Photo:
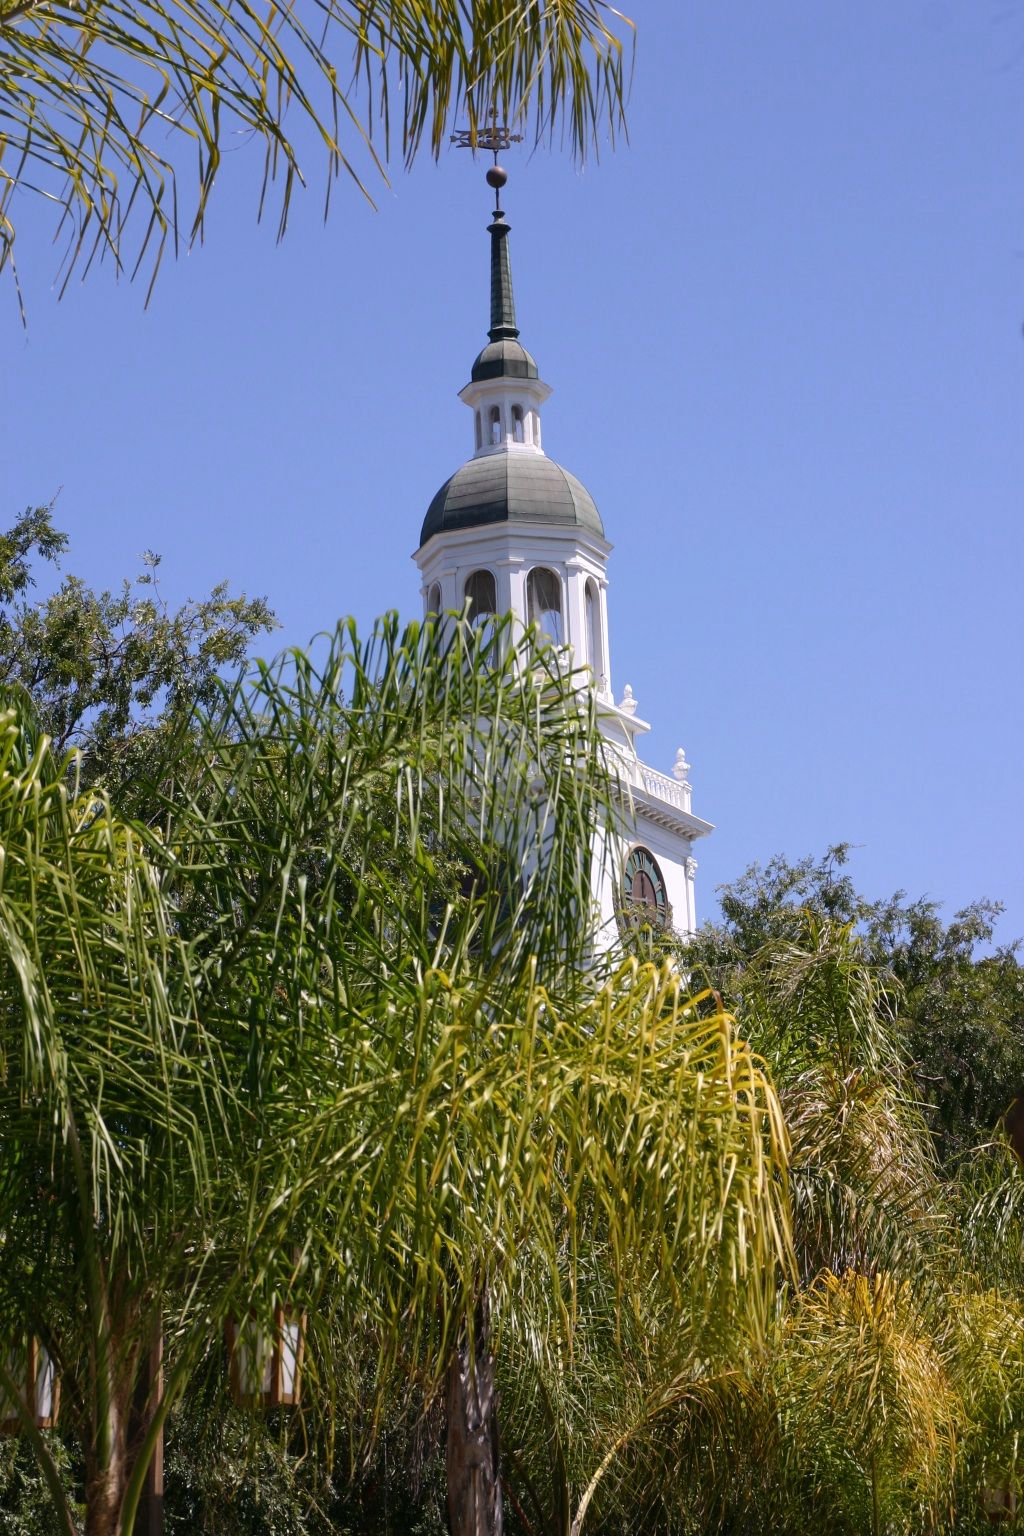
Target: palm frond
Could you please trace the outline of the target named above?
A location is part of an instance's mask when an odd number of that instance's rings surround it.
[[[472,128],[495,114],[511,123],[532,121],[535,137],[549,136],[564,122],[576,154],[583,155],[605,125],[612,133],[622,125],[627,86],[624,41],[631,25],[603,0],[479,0],[471,8],[446,0],[326,0],[261,4],[242,0],[2,0],[0,15],[0,271],[13,260],[16,212],[26,192],[52,206],[63,247],[63,278],[105,256],[133,274],[147,264],[152,284],[166,246],[198,238],[225,150],[251,137],[262,143],[264,156],[260,212],[271,183],[279,182],[278,232],[285,232],[293,187],[305,179],[302,162],[307,153],[324,156],[327,188],[343,170],[367,193],[367,174],[383,177],[395,136],[409,162],[425,138],[436,157],[456,116],[465,110]]]
[[[939,1524],[951,1498],[958,1417],[958,1397],[931,1326],[933,1317],[911,1281],[881,1273],[870,1276],[850,1272],[841,1276],[826,1274],[794,1303],[781,1334],[775,1371],[776,1391],[786,1431],[785,1453],[795,1478],[831,1517],[833,1525],[872,1532],[917,1530]]]
[[[392,619],[365,646],[342,630],[317,668],[300,656],[230,692],[208,731],[197,774],[168,797],[167,859],[192,949],[200,1007],[234,1021],[267,1165],[249,1242],[284,1221],[298,1244],[331,1253],[334,1316],[348,1308],[352,1336],[371,1325],[382,1339],[381,1381],[399,1362],[419,1380],[442,1366],[455,1329],[465,1325],[482,1280],[488,1284],[499,1342],[526,1261],[546,1278],[553,1315],[571,1334],[575,1307],[574,1259],[587,1233],[600,1233],[615,1287],[636,1273],[659,1276],[664,1295],[696,1320],[732,1312],[764,1319],[788,1242],[784,1195],[785,1137],[772,1087],[728,1019],[689,1001],[672,970],[631,964],[603,982],[589,955],[593,828],[615,802],[589,691],[561,671],[557,657],[506,627],[485,638],[465,624],[399,630]]]

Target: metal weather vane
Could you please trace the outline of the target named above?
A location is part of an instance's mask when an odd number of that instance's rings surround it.
[[[457,130],[451,134],[451,143],[458,147],[488,150],[496,156],[501,151],[507,149],[514,143],[522,142],[523,135],[512,132],[506,124],[499,122],[497,110],[493,109],[489,114],[491,121],[487,124],[473,128]]]
[[[500,205],[500,190],[507,182],[507,172],[498,163],[499,151],[507,149],[513,144],[522,142],[523,135],[512,132],[507,124],[499,122],[497,110],[493,109],[489,115],[491,120],[489,124],[475,128],[457,130],[451,134],[451,142],[457,147],[469,148],[475,153],[478,148],[493,153],[494,163],[486,172],[487,183],[495,191],[495,214],[500,220],[502,216]]]

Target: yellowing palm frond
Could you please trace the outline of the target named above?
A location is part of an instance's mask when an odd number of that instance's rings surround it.
[[[912,1532],[937,1523],[951,1501],[959,1401],[934,1329],[935,1315],[921,1301],[911,1280],[884,1273],[864,1274],[851,1271],[843,1275],[826,1274],[794,1302],[781,1332],[773,1377],[793,1475],[834,1506],[836,1523],[864,1530]]]

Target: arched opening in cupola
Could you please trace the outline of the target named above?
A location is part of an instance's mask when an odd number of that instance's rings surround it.
[[[490,440],[492,445],[497,445],[501,443],[502,439],[501,416],[501,411],[499,405],[493,405],[490,410]]]
[[[480,449],[483,445],[482,420],[480,410],[475,411],[475,445],[476,449]]]
[[[600,680],[603,674],[603,653],[600,614],[600,599],[597,586],[593,579],[588,579],[585,588],[585,607],[587,650],[587,658],[593,672],[595,680]]]
[[[525,430],[524,415],[522,406],[518,404],[513,404],[512,410],[513,438],[518,443],[525,443]]]
[[[535,567],[529,573],[527,580],[527,615],[529,623],[536,624],[541,633],[556,645],[561,645],[564,640],[564,628],[561,581],[557,573],[549,568]]]
[[[471,623],[475,625],[483,622],[497,612],[496,585],[493,573],[485,568],[473,572],[467,577],[464,587],[464,597],[468,605],[468,616]]]
[[[441,612],[441,605],[442,597],[440,584],[434,583],[429,590],[426,610],[428,615],[439,615]]]

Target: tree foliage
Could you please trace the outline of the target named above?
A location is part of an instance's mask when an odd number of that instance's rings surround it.
[[[1021,1474],[1020,1348],[1024,1333],[1024,1169],[1000,1133],[1003,1033],[1020,1048],[1016,959],[1006,950],[995,973],[975,943],[989,937],[994,908],[982,903],[943,925],[932,903],[867,903],[855,893],[842,846],[822,859],[755,867],[723,893],[723,924],[707,927],[687,949],[688,962],[739,1008],[751,1041],[764,1052],[774,1075],[791,1139],[792,1226],[802,1283],[779,1293],[775,1332],[766,1351],[752,1355],[744,1390],[725,1399],[711,1438],[726,1472],[716,1487],[727,1529],[861,1532],[982,1531],[995,1510],[1004,1524],[1019,1505]],[[947,1045],[926,1035],[951,1030],[979,1041],[974,1071],[986,1085],[982,1098],[953,1071],[936,1086],[929,1065]],[[737,1468],[728,1449],[741,1438],[756,1449]]]
[[[28,714],[8,711],[0,792],[5,858],[0,896],[0,1116],[6,1153],[0,1191],[0,1318],[12,1343],[27,1332],[44,1340],[64,1379],[68,1424],[83,1445],[88,1536],[128,1532],[158,1423],[198,1377],[223,1368],[218,1324],[230,1314],[270,1320],[281,1301],[307,1314],[308,1433],[361,1424],[370,1446],[381,1415],[435,1398],[459,1350],[503,1352],[515,1330],[543,1329],[549,1349],[569,1362],[580,1315],[581,1263],[598,1270],[613,1318],[643,1295],[708,1340],[764,1329],[778,1263],[787,1257],[784,1136],[772,1087],[727,1017],[691,1003],[671,969],[632,962],[606,974],[586,966],[593,825],[613,804],[593,698],[550,652],[503,626],[485,636],[464,623],[400,629],[387,620],[365,644],[346,626],[317,664],[300,652],[233,685],[172,742],[151,788],[161,807],[148,828],[128,820],[95,788],[77,798]],[[132,1411],[148,1347],[160,1329],[166,1344],[166,1395],[135,1428]],[[75,1522],[45,1440],[32,1439],[69,1535]],[[477,1330],[483,1301],[493,1321],[487,1340]],[[439,860],[460,878],[438,882]]]
[[[69,537],[53,525],[53,506],[28,509],[0,539],[0,687],[26,698],[58,761],[73,749],[82,788],[101,783],[117,795],[150,775],[170,740],[179,736],[197,706],[209,708],[218,696],[220,676],[238,670],[255,636],[272,629],[276,622],[265,598],[231,597],[224,582],[207,596],[172,610],[162,596],[158,579],[159,556],[146,552],[141,573],[115,590],[96,590],[81,578],[69,573],[42,601],[30,600],[41,566],[59,567]]]
[[[808,922],[846,924],[859,935],[860,951],[886,994],[896,1025],[885,1033],[909,1068],[918,1100],[925,1106],[938,1154],[949,1166],[992,1132],[1018,1101],[1024,1105],[1024,978],[1016,942],[997,946],[993,940],[1002,905],[992,900],[977,900],[944,922],[937,902],[924,898],[909,900],[902,890],[883,901],[869,901],[857,891],[848,869],[849,847],[837,844],[818,860],[809,858],[793,863],[779,856],[764,867],[755,865],[721,891],[722,923],[705,927],[692,953],[727,1000],[749,981],[748,965],[760,952],[773,953],[788,940],[800,944]],[[786,1024],[787,1040],[794,1040],[792,1024]]]
[[[928,903],[864,903],[847,878],[844,854],[751,872],[724,895],[724,919],[674,961],[666,934],[599,963],[588,949],[594,823],[614,814],[616,794],[589,691],[530,636],[385,620],[365,642],[348,625],[314,658],[297,652],[227,682],[218,675],[266,610],[192,605],[186,622],[161,626],[146,600],[123,621],[139,643],[97,639],[73,685],[57,663],[77,654],[50,603],[27,605],[34,563],[64,552],[47,510],[25,515],[0,544],[5,655],[29,657],[28,631],[45,636],[55,664],[10,675],[0,768],[0,1322],[0,1388],[12,1396],[11,1355],[31,1332],[57,1359],[65,1388],[61,1434],[32,1432],[0,1461],[0,1507],[13,1530],[52,1530],[126,1533],[153,1437],[155,1405],[137,1397],[151,1340],[164,1335],[173,1527],[366,1536],[443,1529],[446,1388],[456,1371],[494,1369],[506,1527],[514,1536],[700,1532],[975,1533],[1020,1490],[1024,1316],[1024,1170],[995,1130],[1019,1046],[1015,955],[977,953],[995,909],[975,907],[946,925]],[[230,1315],[269,1321],[282,1301],[307,1317],[306,1391],[301,1411],[260,1421],[230,1406],[220,1323]],[[65,582],[65,607],[86,609],[70,633],[99,636],[114,603]],[[977,1089],[952,1069],[928,1090],[932,1060],[956,1061],[971,1038]],[[46,721],[85,751],[84,771],[54,751]]]

